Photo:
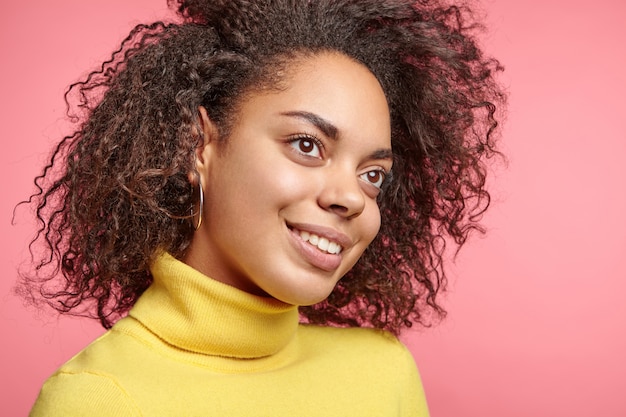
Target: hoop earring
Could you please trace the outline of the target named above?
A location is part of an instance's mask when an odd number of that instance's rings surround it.
[[[204,197],[203,190],[200,178],[198,178],[199,194],[199,200],[198,217],[198,221],[194,228],[197,231],[200,227],[202,223],[202,216],[204,201]],[[194,216],[195,218],[195,214],[193,211],[193,205],[192,208],[192,216]],[[193,217],[192,218],[192,225],[193,223]]]

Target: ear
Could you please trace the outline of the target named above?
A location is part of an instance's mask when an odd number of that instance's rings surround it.
[[[196,161],[196,171],[202,177],[205,172],[206,174],[211,157],[217,150],[219,135],[217,127],[209,117],[205,108],[199,105],[198,110],[198,118],[199,124],[202,130],[201,134],[202,142],[195,151]],[[200,178],[205,182],[206,178]]]

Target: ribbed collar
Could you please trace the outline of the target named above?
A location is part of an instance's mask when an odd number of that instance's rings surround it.
[[[255,296],[209,278],[201,273],[168,254],[162,254],[151,267],[154,282],[138,300],[128,315],[139,321],[152,332],[169,344],[188,351],[209,355],[239,358],[259,358],[275,354],[287,345],[294,336],[298,325],[298,312],[296,306],[286,304],[271,298]]]

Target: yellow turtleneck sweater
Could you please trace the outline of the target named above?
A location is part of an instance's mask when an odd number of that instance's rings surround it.
[[[151,271],[155,281],[139,299],[128,316],[64,365],[46,381],[31,412],[31,417],[168,416],[291,416],[429,416],[418,373],[410,353],[392,336],[381,331],[355,328],[341,329],[298,324],[298,308],[273,299],[255,296],[213,280],[166,254],[157,259]]]

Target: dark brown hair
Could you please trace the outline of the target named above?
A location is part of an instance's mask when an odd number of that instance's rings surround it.
[[[195,198],[187,175],[194,170],[194,150],[200,144],[196,126],[198,106],[204,106],[226,140],[237,104],[244,95],[259,88],[270,88],[280,82],[279,69],[297,57],[334,50],[361,62],[379,79],[388,100],[392,119],[393,177],[379,198],[383,222],[378,236],[325,302],[300,309],[304,321],[343,326],[372,326],[396,332],[415,323],[427,324],[444,313],[435,298],[446,282],[442,263],[446,241],[462,246],[471,230],[481,230],[478,220],[490,202],[485,186],[485,159],[494,155],[495,110],[506,101],[493,76],[500,68],[497,61],[484,56],[474,37],[478,28],[467,8],[424,0],[171,0],[180,21],[137,26],[108,61],[82,81],[71,85],[66,95],[70,115],[77,123],[77,130],[58,144],[47,166],[35,182],[39,190],[31,198],[41,227],[31,246],[36,271],[22,276],[20,291],[28,297],[43,299],[61,312],[94,315],[107,328],[126,312],[152,281],[148,266],[162,250],[182,258],[194,234],[189,214]]]

